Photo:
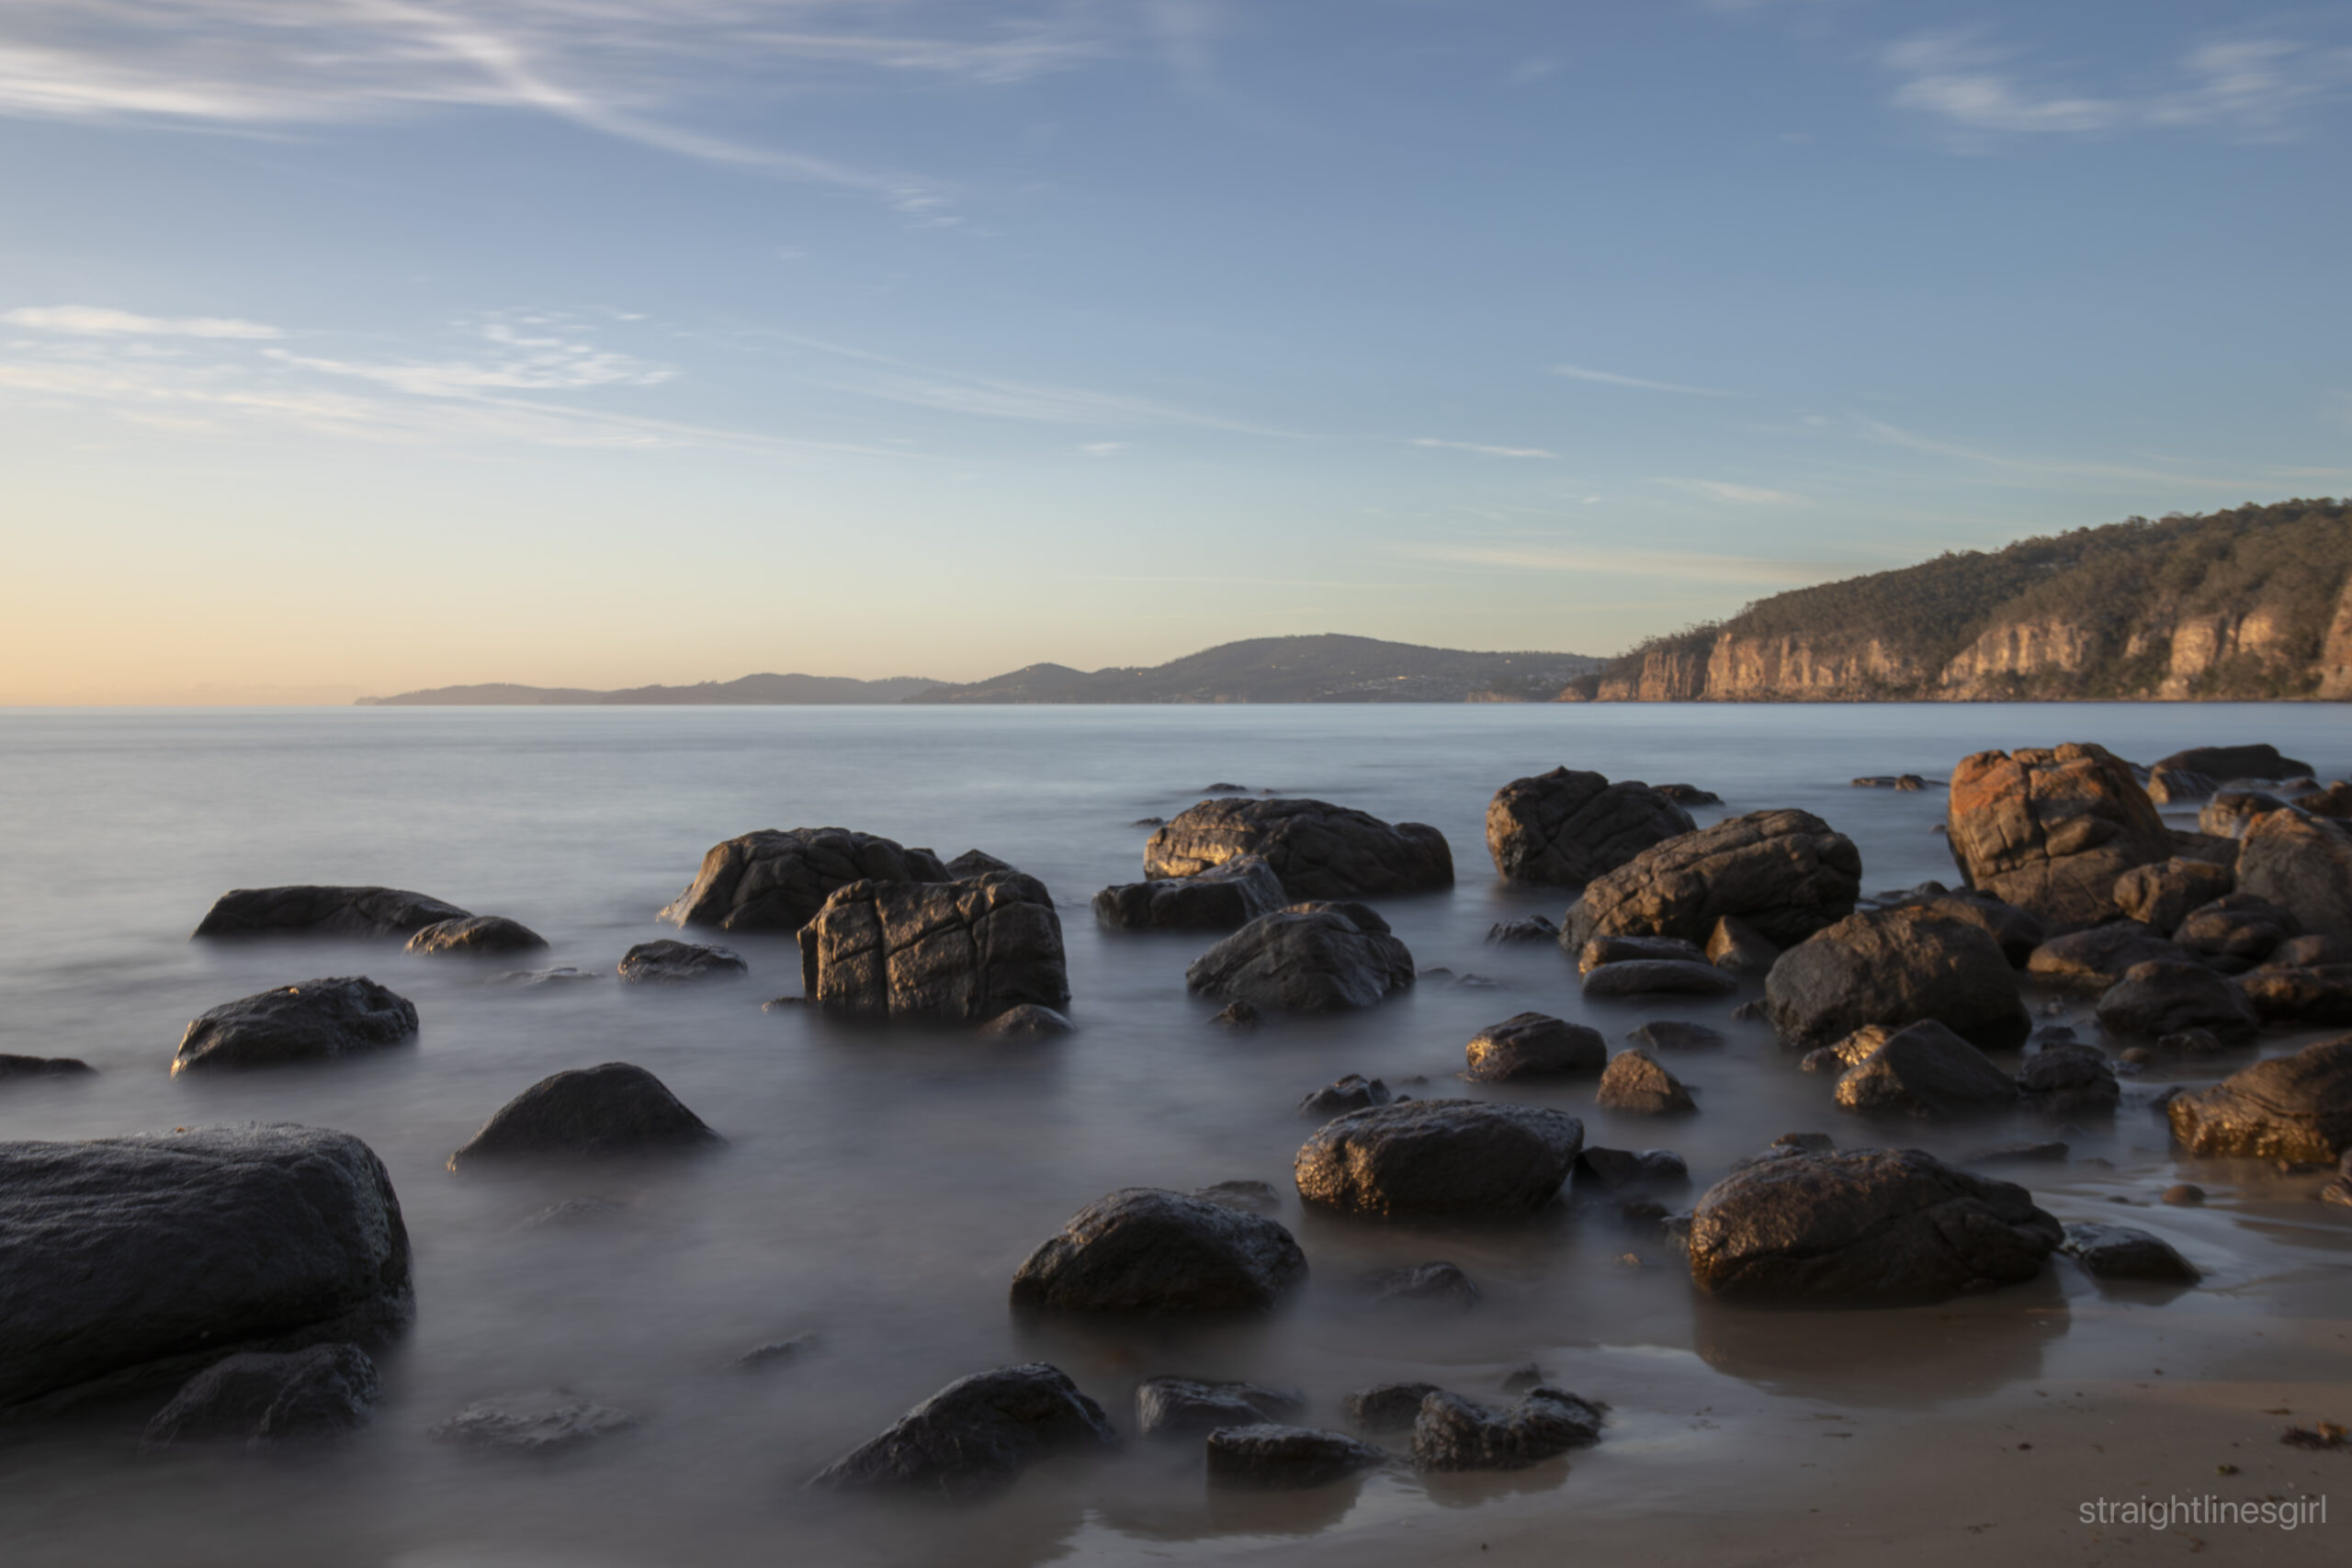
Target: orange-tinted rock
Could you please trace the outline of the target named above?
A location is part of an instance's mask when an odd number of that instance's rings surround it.
[[[2150,799],[2123,761],[2096,744],[2066,744],[2056,748],[1981,752],[1965,759],[1953,770],[1948,821],[1951,853],[1968,882],[2057,926],[2086,925],[2115,916],[2114,886],[2124,871],[2171,858],[2175,845]]]

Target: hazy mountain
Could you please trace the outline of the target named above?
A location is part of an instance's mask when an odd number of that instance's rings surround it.
[[[1567,680],[1599,668],[1602,660],[1575,654],[1533,652],[1484,653],[1435,649],[1356,637],[1327,634],[1249,639],[1216,647],[1153,667],[1112,667],[1087,672],[1053,663],[1035,665],[978,682],[938,685],[908,699],[920,704],[1049,704],[1430,702],[1549,700]]]
[[[359,705],[829,705],[895,703],[937,685],[926,678],[902,677],[871,681],[798,674],[759,673],[723,682],[708,682],[688,686],[650,686],[608,692],[565,688],[541,688],[505,683],[457,686],[413,692],[389,697],[358,699]]]

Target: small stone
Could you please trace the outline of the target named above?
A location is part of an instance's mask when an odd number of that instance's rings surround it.
[[[806,1006],[806,998],[798,995],[786,995],[771,998],[762,1004],[762,1012],[766,1013],[775,1013]]]
[[[1550,919],[1541,914],[1491,925],[1485,940],[1489,942],[1507,944],[1535,942],[1557,942],[1559,936],[1558,927]]]
[[[1016,1004],[983,1024],[976,1032],[982,1038],[1011,1039],[1038,1039],[1071,1033],[1075,1027],[1071,1020],[1058,1010],[1034,1003]]]
[[[1426,1471],[1447,1472],[1523,1469],[1576,1448],[1598,1442],[1603,1416],[1600,1407],[1563,1391],[1540,1386],[1531,1390],[1509,1411],[1498,1413],[1484,1409],[1458,1396],[1442,1392],[1427,1395],[1414,1423],[1413,1454],[1416,1466]]]
[[[796,1360],[816,1346],[816,1337],[809,1333],[801,1333],[784,1339],[765,1342],[753,1347],[737,1358],[732,1365],[743,1371],[763,1371],[789,1361]]]
[[[1227,1427],[1210,1433],[1206,1438],[1207,1473],[1213,1483],[1272,1489],[1303,1489],[1329,1484],[1363,1470],[1385,1464],[1388,1457],[1384,1450],[1340,1433],[1271,1424]]]
[[[662,939],[632,946],[618,963],[616,972],[623,983],[663,985],[741,977],[749,973],[749,964],[732,951],[714,946]]]
[[[2201,1187],[2188,1182],[2168,1187],[2161,1193],[2161,1201],[2167,1204],[2177,1206],[2201,1206],[2206,1201],[2206,1193]]]
[[[1213,1025],[1235,1031],[1251,1031],[1258,1027],[1261,1020],[1260,1010],[1253,1004],[1245,1000],[1236,1000],[1212,1016],[1210,1021]]]
[[[1466,1310],[1477,1305],[1483,1293],[1457,1265],[1440,1259],[1403,1269],[1378,1272],[1366,1276],[1364,1283],[1379,1301],[1425,1303]]]
[[[1351,1420],[1362,1430],[1379,1432],[1410,1428],[1427,1394],[1442,1392],[1434,1384],[1418,1382],[1396,1382],[1374,1384],[1352,1392],[1344,1398],[1343,1406]]]
[[[1351,1111],[1391,1103],[1395,1097],[1384,1080],[1349,1074],[1309,1094],[1298,1105],[1298,1114],[1303,1117],[1326,1119]]]
[[[567,1228],[606,1222],[627,1213],[623,1205],[596,1197],[582,1197],[565,1200],[537,1211],[520,1223],[517,1229]]]
[[[2068,1225],[2060,1250],[2073,1257],[2096,1279],[2195,1284],[2202,1274],[2165,1241],[2149,1232],[2132,1227],[2097,1224]]]
[[[543,1453],[565,1450],[636,1427],[636,1416],[592,1403],[563,1390],[549,1390],[490,1399],[469,1405],[428,1430],[434,1439],[468,1447],[519,1453]]]
[[[1607,1110],[1643,1114],[1669,1114],[1690,1112],[1697,1109],[1689,1090],[1667,1069],[1645,1053],[1634,1049],[1616,1055],[1603,1073],[1595,1103]]]

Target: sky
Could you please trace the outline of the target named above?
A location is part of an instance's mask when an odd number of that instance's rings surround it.
[[[1034,662],[1145,665],[1241,637],[1336,631],[1459,648],[1609,653],[1789,587],[2122,517],[2352,491],[2352,6],[2139,0],[4,0],[0,45],[0,703],[320,702],[484,680],[605,687],[779,671],[971,680]]]

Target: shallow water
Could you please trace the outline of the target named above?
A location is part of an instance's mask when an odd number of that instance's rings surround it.
[[[1409,1091],[1552,1103],[1584,1116],[1589,1142],[1683,1152],[1698,1187],[1785,1131],[1917,1144],[1950,1155],[2010,1140],[2063,1134],[2075,1162],[2025,1177],[2061,1219],[2110,1218],[2186,1175],[2209,1186],[2211,1207],[2131,1212],[2211,1271],[2194,1319],[2212,1342],[2345,1296],[2348,1226],[2297,1178],[2173,1159],[2143,1077],[2112,1122],[2059,1134],[2025,1117],[1892,1132],[1855,1123],[1728,999],[1585,1005],[1556,948],[1485,946],[1492,921],[1564,907],[1564,894],[1497,884],[1480,838],[1484,804],[1501,783],[1560,764],[1716,789],[1727,813],[1792,805],[1820,813],[1860,846],[1868,891],[1956,878],[1939,836],[1943,796],[1848,788],[1851,775],[1914,771],[1938,779],[1970,750],[2087,739],[2142,761],[2188,745],[2267,739],[2336,777],[2352,769],[2352,712],[2331,706],[1459,707],[327,710],[0,713],[0,1051],[83,1056],[101,1077],[0,1090],[0,1138],[71,1138],[243,1120],[311,1122],[363,1136],[390,1167],[415,1247],[419,1322],[387,1366],[389,1404],[355,1442],[296,1465],[207,1453],[138,1460],[135,1420],[107,1413],[0,1432],[0,1548],[10,1561],[438,1564],[812,1561],[1023,1562],[1220,1552],[1557,1488],[1565,1506],[1670,1507],[1692,1466],[1743,1438],[1693,1413],[1806,1407],[1956,1408],[2051,1376],[2102,1376],[2136,1324],[2179,1303],[2098,1294],[2067,1264],[2035,1284],[1931,1311],[1731,1314],[1699,1302],[1657,1234],[1577,1203],[1526,1226],[1377,1226],[1284,1211],[1315,1270],[1303,1299],[1267,1323],[1203,1328],[1023,1326],[1004,1304],[1012,1269],[1078,1207],[1115,1187],[1288,1179],[1301,1095],[1347,1071],[1430,1080]],[[1094,1466],[1047,1466],[980,1510],[875,1506],[802,1493],[804,1477],[956,1375],[1027,1358],[1058,1363],[1127,1425],[1133,1382],[1157,1372],[1299,1383],[1328,1425],[1349,1387],[1419,1376],[1478,1395],[1527,1360],[1616,1411],[1603,1450],[1514,1476],[1424,1481],[1401,1472],[1299,1497],[1208,1494],[1193,1450],[1142,1447]],[[978,845],[1043,878],[1061,905],[1079,1033],[1039,1044],[842,1028],[759,1001],[799,987],[789,940],[726,938],[753,966],[750,982],[639,993],[608,977],[716,841],[758,827],[848,825],[953,854]],[[1437,824],[1454,846],[1457,887],[1380,905],[1430,977],[1377,1010],[1227,1034],[1182,976],[1209,936],[1102,933],[1086,912],[1095,888],[1139,876],[1144,817],[1170,816],[1218,780]],[[290,882],[389,883],[525,920],[597,982],[521,991],[483,985],[503,964],[409,957],[390,943],[190,943],[187,933],[221,890]],[[732,1142],[714,1157],[652,1168],[449,1174],[446,1156],[510,1096],[549,1072],[616,1059],[646,1066]],[[1668,1060],[1700,1095],[1700,1115],[1668,1123],[1595,1111],[1589,1081],[1554,1089],[1458,1084],[1462,1043],[1485,1023],[1529,1008],[1594,1022],[1615,1041],[1647,1018],[1687,1017],[1725,1028],[1732,1044]],[[315,1070],[174,1081],[167,1064],[189,1017],[269,985],[365,973],[415,1000],[424,1025],[415,1046]],[[560,1384],[644,1417],[638,1430],[553,1462],[505,1462],[431,1444],[424,1428],[477,1397]],[[1365,1270],[1453,1259],[1487,1293],[1469,1314],[1370,1308],[1355,1284]],[[517,1224],[551,1201],[593,1194],[626,1206],[610,1224],[525,1231]],[[730,1365],[751,1345],[808,1331],[815,1349],[758,1374]]]

